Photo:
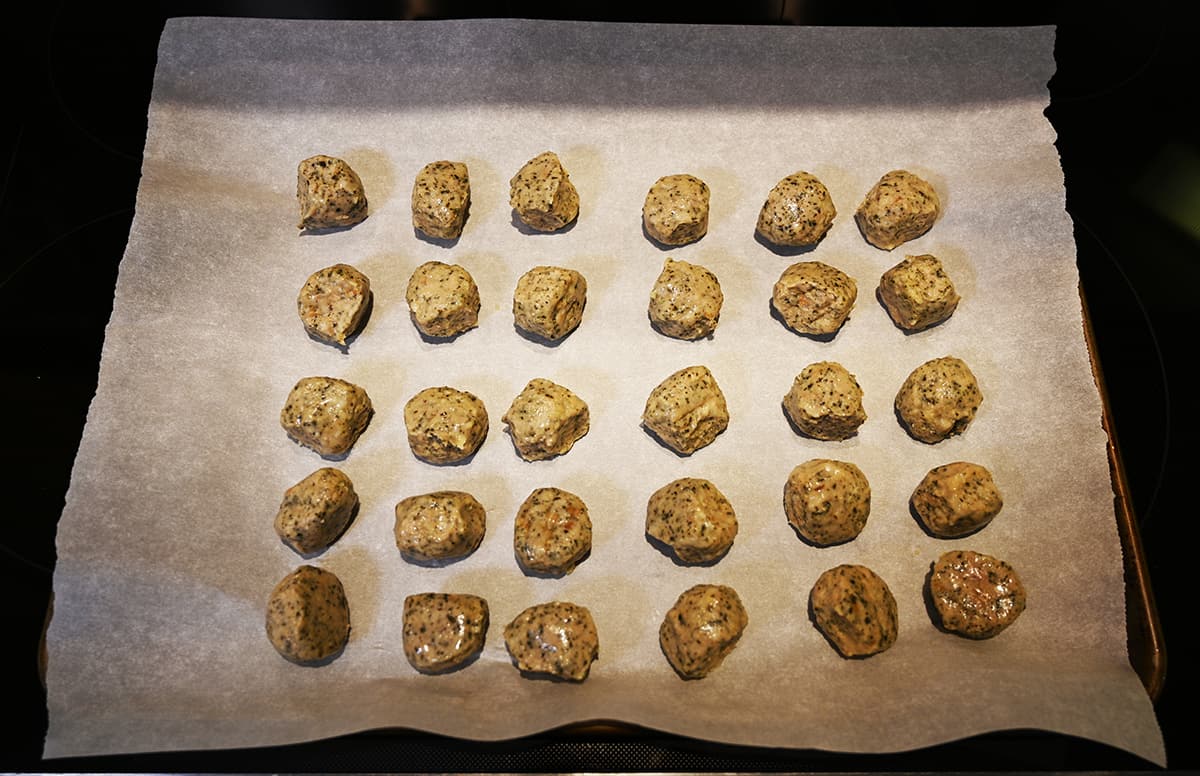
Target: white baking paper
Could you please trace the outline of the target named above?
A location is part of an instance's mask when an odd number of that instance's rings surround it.
[[[1101,741],[1161,764],[1166,758],[1150,700],[1127,660],[1122,566],[1098,395],[1085,346],[1074,247],[1054,133],[1046,118],[1054,29],[884,29],[636,25],[526,21],[334,22],[184,18],[168,22],[161,41],[135,219],[117,283],[98,379],[59,528],[54,617],[48,632],[49,757],[283,744],[390,726],[493,741],[583,721],[608,719],[725,743],[860,752],[900,751],[1002,729],[1037,728]],[[367,389],[377,413],[340,468],[352,478],[363,504],[347,534],[317,558],[300,558],[278,540],[271,524],[285,489],[327,462],[287,438],[278,416],[291,385],[309,374],[342,377]],[[933,627],[922,592],[935,557],[951,548],[976,549],[1011,561],[1029,589],[1028,610],[993,640],[969,641]],[[275,582],[305,561],[336,572],[346,586],[354,626],[346,650],[328,666],[300,667],[281,659],[264,635],[265,602]],[[819,573],[839,563],[866,563],[886,579],[899,604],[900,638],[890,650],[865,660],[842,660],[809,621],[806,596]],[[709,567],[678,566],[645,539],[645,504],[653,490],[682,475],[710,478],[733,502],[741,528],[730,554]],[[854,462],[873,486],[869,524],[854,542],[822,549],[801,542],[783,517],[782,487],[792,467],[817,456]],[[681,681],[658,649],[658,623],[681,591],[700,581],[734,585],[751,617],[738,648],[705,680]],[[503,644],[502,626],[527,605],[565,599],[590,607],[600,632],[600,658],[581,684],[530,680],[514,667]],[[400,611],[405,595],[433,591],[482,594],[493,616],[480,659],[449,676],[418,675],[402,655]],[[542,485],[566,488],[586,500],[595,527],[592,555],[566,578],[526,577],[512,555],[512,520],[522,499]],[[437,569],[404,562],[392,541],[393,506],[404,497],[443,488],[471,491],[487,508],[487,537],[471,557]],[[933,446],[912,440],[896,420],[891,401],[912,368],[943,354],[962,357],[977,375],[985,401],[966,433]],[[686,457],[667,450],[639,426],[646,395],[668,374],[695,363],[709,366],[726,395],[732,422],[714,444]],[[967,459],[990,467],[1006,500],[1000,516],[976,536],[948,541],[927,536],[907,508],[910,492],[932,466]],[[486,403],[492,428],[480,451],[466,465],[434,467],[411,455],[401,412],[409,396],[436,384],[472,391]],[[532,377],[549,377],[589,403],[592,429],[568,455],[540,463],[519,459],[499,419]],[[863,385],[868,420],[852,440],[822,443],[795,434],[780,406],[795,374],[814,360],[839,360]],[[770,313],[771,286],[791,262],[814,259],[837,266],[857,280],[859,297],[850,319],[832,340],[793,334]],[[852,218],[857,203],[883,173],[899,167],[926,177],[942,195],[943,216],[928,234],[889,253],[866,244]],[[663,338],[647,322],[648,293],[667,256],[707,265],[719,278],[726,298],[716,335],[694,343]],[[343,351],[308,338],[296,314],[296,295],[309,273],[336,262],[352,263],[372,279],[375,305],[364,331]],[[447,343],[423,340],[409,319],[404,289],[415,266],[433,259],[462,264],[476,278],[483,301],[479,327]],[[514,330],[510,300],[519,274],[539,263],[578,268],[589,284],[584,323],[556,347],[529,340]],[[964,298],[948,323],[918,334],[901,333],[874,297],[880,274],[909,253],[937,254]],[[778,179],[805,169],[829,187],[839,215],[825,240],[808,252],[775,252],[753,235],[759,206]],[[363,177],[370,217],[351,229],[301,235],[294,184],[299,161],[318,152],[344,158]],[[582,199],[578,222],[556,234],[534,233],[514,221],[507,182],[525,161],[547,149],[559,153]],[[710,231],[697,243],[665,251],[645,238],[639,217],[647,189],[659,176],[685,172],[712,187]],[[419,238],[409,220],[411,183],[422,165],[443,158],[468,163],[473,201],[463,237],[450,243]]]

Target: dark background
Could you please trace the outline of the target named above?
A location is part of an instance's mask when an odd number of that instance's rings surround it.
[[[247,2],[161,2],[132,6],[44,2],[6,13],[1,205],[4,246],[0,268],[0,324],[8,333],[0,392],[4,437],[0,553],[5,626],[0,693],[8,721],[0,727],[0,771],[298,772],[303,771],[883,771],[1156,770],[1154,766],[1126,753],[1082,740],[1032,731],[998,733],[913,752],[878,757],[720,747],[644,731],[570,730],[496,744],[476,744],[414,734],[368,733],[300,746],[233,752],[175,753],[52,761],[40,760],[47,719],[37,660],[55,561],[54,536],[97,373],[118,268],[133,215],[158,38],[166,17],[197,15],[386,19],[504,17],[696,23],[899,26],[1058,26],[1049,118],[1056,130],[1077,246],[1077,259],[1106,389],[1166,645],[1165,685],[1154,704],[1167,742],[1170,770],[1200,770],[1200,743],[1188,715],[1197,687],[1191,638],[1196,500],[1189,498],[1193,439],[1192,341],[1200,267],[1200,136],[1190,116],[1197,97],[1197,31],[1181,3],[1086,4],[1080,10],[1058,3],[741,2],[722,4],[473,4],[440,0],[384,3]]]

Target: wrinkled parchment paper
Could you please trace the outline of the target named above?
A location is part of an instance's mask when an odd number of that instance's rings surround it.
[[[476,739],[505,739],[581,720],[612,719],[721,742],[862,752],[901,751],[997,729],[1037,728],[1096,739],[1162,764],[1165,755],[1150,701],[1126,659],[1122,568],[1098,397],[1084,343],[1072,235],[1053,132],[1045,117],[1054,29],[867,29],[671,26],[505,21],[369,23],[179,18],[165,26],[151,105],[141,186],[92,404],[59,528],[54,617],[48,633],[49,756],[280,744],[393,725]],[[968,641],[934,628],[921,592],[932,561],[948,548],[973,548],[1011,561],[1029,588],[1029,608],[1013,627],[990,641]],[[302,668],[280,659],[264,635],[265,601],[276,582],[304,561],[335,571],[346,585],[354,629],[343,655],[324,667]],[[807,593],[820,572],[840,563],[866,563],[883,576],[899,601],[900,637],[892,649],[866,660],[840,659],[807,618]],[[677,566],[644,538],[645,501],[655,489],[682,475],[710,478],[734,503],[741,529],[731,553],[711,567]],[[872,483],[871,519],[856,541],[825,549],[802,543],[783,518],[782,486],[792,467],[817,456],[856,462]],[[705,680],[681,681],[658,650],[657,625],[680,592],[698,581],[734,585],[751,618],[738,649]],[[507,657],[501,628],[526,605],[565,599],[590,607],[600,632],[600,658],[581,685],[525,679]],[[493,618],[480,659],[450,676],[418,675],[402,657],[400,611],[408,593],[471,592],[487,597]],[[487,508],[487,535],[475,555],[439,569],[405,563],[392,541],[393,505],[406,496],[443,488],[471,491]],[[511,547],[514,512],[533,488],[555,485],[586,501],[595,527],[592,555],[567,578],[532,578],[519,571]],[[306,375],[341,376],[367,389],[377,414],[346,459],[329,462],[286,438],[277,416],[291,385]],[[916,365],[945,354],[966,360],[986,397],[967,433],[933,446],[909,438],[892,412],[894,393]],[[677,368],[707,364],[727,396],[732,424],[713,445],[682,458],[640,428],[640,410],[651,388]],[[928,537],[908,510],[907,497],[929,468],[957,459],[988,465],[1006,499],[1002,514],[978,535],[951,541]],[[401,408],[415,392],[436,384],[470,390],[486,403],[492,428],[480,452],[465,465],[437,467],[416,460],[407,447]],[[363,507],[339,543],[315,558],[300,558],[278,540],[271,524],[285,488],[331,462],[352,477]],[[591,406],[591,431],[567,456],[534,464],[518,459],[499,418],[531,377],[546,377],[572,389]],[[837,337],[823,341],[792,334],[769,311],[772,284],[790,263],[811,258],[835,265],[858,281],[858,304]],[[868,420],[852,440],[823,443],[796,435],[780,408],[794,375],[814,360],[839,360],[863,385]],[[865,243],[851,214],[884,171],[907,167],[936,185],[945,213],[929,234],[890,253]],[[646,320],[647,295],[667,255],[710,267],[726,293],[721,322],[713,338],[691,343],[659,336]],[[295,310],[296,294],[309,273],[341,261],[369,275],[376,295],[366,328],[344,352],[306,337]],[[555,347],[522,338],[512,325],[511,294],[519,275],[537,263],[570,266],[584,273],[590,287],[583,325]],[[403,294],[412,269],[431,259],[463,264],[476,278],[484,304],[478,328],[450,342],[424,341],[410,321]],[[825,241],[805,253],[774,252],[753,236],[757,212],[772,185],[798,169],[814,173],[828,185],[839,213]],[[910,336],[894,327],[873,294],[881,273],[911,252],[940,256],[964,300],[947,324]],[[371,216],[349,230],[300,235],[294,185],[297,162],[318,152],[345,158],[363,177]],[[533,234],[513,221],[507,182],[526,160],[547,149],[558,152],[582,198],[579,221],[559,234]],[[712,188],[710,232],[696,244],[665,251],[644,237],[639,211],[655,179],[681,171],[703,178]],[[451,243],[421,239],[410,226],[409,196],[416,171],[437,158],[468,163],[474,199],[463,237]]]

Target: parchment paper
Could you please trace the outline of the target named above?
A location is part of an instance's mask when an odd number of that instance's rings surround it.
[[[1151,703],[1126,658],[1122,569],[1098,394],[1085,348],[1071,228],[1047,105],[1055,30],[708,27],[501,21],[371,23],[182,18],[165,26],[151,105],[141,186],[92,403],[59,528],[54,615],[48,634],[49,756],[281,744],[394,725],[474,739],[505,739],[577,721],[610,719],[727,743],[866,752],[906,750],[997,729],[1036,728],[1096,739],[1162,764],[1166,759]],[[323,555],[302,559],[279,541],[271,525],[284,490],[328,461],[287,439],[277,417],[291,385],[306,375],[341,376],[367,389],[377,414],[340,467],[352,478],[363,504],[350,530]],[[951,548],[977,549],[1011,561],[1029,588],[1029,609],[1001,636],[977,643],[935,629],[923,600],[924,579],[937,555]],[[304,669],[281,659],[264,636],[265,602],[275,582],[304,561],[335,571],[345,583],[354,627],[346,651],[329,665]],[[868,564],[885,578],[899,602],[900,639],[889,651],[865,660],[840,659],[807,618],[807,593],[821,571],[843,562]],[[711,567],[678,566],[645,540],[646,498],[679,476],[709,477],[733,502],[741,528],[730,554]],[[682,590],[702,580],[734,585],[751,615],[742,643],[717,671],[701,681],[681,681],[658,650],[658,622]],[[792,467],[817,456],[855,462],[870,478],[873,500],[867,528],[850,544],[820,549],[801,542],[783,517],[782,486]],[[502,626],[526,605],[565,599],[590,607],[600,632],[600,658],[583,684],[529,680],[516,671],[503,646]],[[488,598],[493,620],[480,659],[450,676],[418,675],[402,657],[400,611],[407,593],[472,592]],[[532,488],[551,485],[574,491],[588,503],[595,529],[592,555],[565,579],[526,577],[512,556],[513,515]],[[472,557],[438,569],[407,564],[393,545],[393,506],[404,497],[441,488],[469,490],[487,507],[488,535]],[[709,365],[728,400],[732,424],[714,444],[684,458],[664,448],[639,426],[645,397],[667,374],[691,364]],[[912,368],[942,354],[965,359],[986,397],[967,433],[933,446],[912,440],[895,419],[891,400]],[[931,467],[957,459],[988,465],[1005,497],[1003,512],[982,533],[952,542],[927,536],[907,508],[908,495]],[[402,404],[432,384],[468,389],[484,400],[493,424],[481,451],[465,465],[438,467],[416,460],[406,445]],[[591,432],[566,456],[535,464],[518,459],[499,419],[530,378],[547,377],[572,389],[591,406]],[[809,258],[836,265],[858,281],[858,301],[844,329],[826,342],[791,333],[769,311],[772,284],[790,263]],[[780,403],[801,367],[824,359],[839,361],[859,378],[869,419],[852,440],[822,443],[795,434]],[[851,214],[881,174],[898,167],[926,176],[941,194],[945,214],[928,234],[890,253],[865,243]],[[372,279],[375,305],[365,329],[344,352],[306,337],[295,310],[296,293],[310,272],[339,261],[354,264]],[[657,335],[645,315],[649,291],[667,255],[709,266],[726,293],[721,322],[713,338],[689,343]],[[461,264],[475,276],[484,302],[478,328],[450,342],[424,341],[410,321],[403,293],[412,269],[431,258]],[[814,173],[828,185],[839,213],[826,239],[806,253],[775,252],[753,237],[756,213],[773,184],[798,169]],[[929,252],[940,257],[964,299],[948,323],[914,336],[897,330],[873,295],[880,274],[906,255]],[[583,325],[556,347],[523,339],[512,326],[511,294],[519,275],[537,263],[578,268],[590,286]],[[349,230],[300,235],[294,182],[298,161],[319,152],[345,158],[364,178],[371,216]],[[582,198],[578,223],[558,234],[534,234],[516,224],[507,202],[508,180],[526,160],[547,149],[558,152]],[[699,243],[667,251],[646,240],[639,218],[646,189],[662,174],[697,174],[712,188],[711,228]],[[468,163],[474,200],[463,237],[451,244],[418,238],[408,217],[412,180],[423,164],[442,158]]]

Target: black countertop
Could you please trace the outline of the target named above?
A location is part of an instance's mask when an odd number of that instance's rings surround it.
[[[2,125],[5,173],[0,198],[6,243],[0,273],[0,306],[12,332],[1,385],[10,432],[2,450],[5,500],[0,568],[12,615],[4,645],[3,694],[11,719],[0,734],[0,771],[302,772],[307,771],[397,772],[768,771],[1157,770],[1137,757],[1088,741],[1031,731],[999,733],[898,755],[865,756],[720,747],[664,735],[597,729],[559,732],[498,744],[473,744],[423,735],[367,733],[299,746],[232,752],[176,753],[53,761],[40,759],[47,718],[37,661],[55,561],[54,537],[97,373],[115,280],[133,216],[158,38],[165,18],[198,15],[380,19],[510,17],[653,22],[894,26],[1057,26],[1056,68],[1047,115],[1056,130],[1077,246],[1077,261],[1163,633],[1168,660],[1164,686],[1155,704],[1173,771],[1200,769],[1200,744],[1187,715],[1197,689],[1195,662],[1187,632],[1191,597],[1181,568],[1193,555],[1195,505],[1186,498],[1194,425],[1187,405],[1194,295],[1200,287],[1200,136],[1189,117],[1200,56],[1183,8],[1156,1],[1073,10],[1056,3],[927,3],[741,2],[707,8],[642,4],[631,11],[609,4],[468,3],[433,0],[349,4],[249,1],[239,2],[158,2],[140,8],[48,2],[25,10],[25,19],[9,19],[9,119]]]

